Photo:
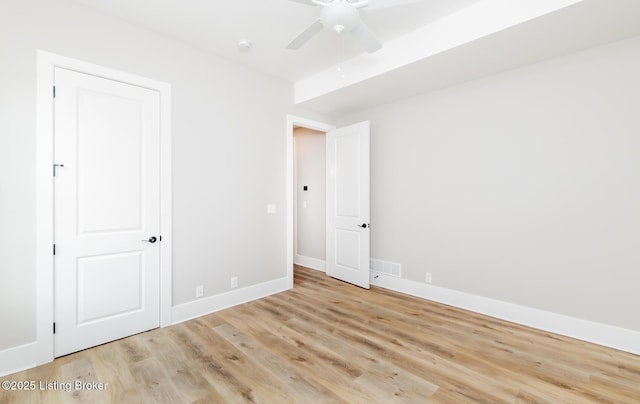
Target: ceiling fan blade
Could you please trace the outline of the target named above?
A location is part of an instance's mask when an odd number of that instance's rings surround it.
[[[315,21],[301,33],[286,46],[286,48],[296,50],[294,49],[298,49],[308,41],[315,35],[323,29],[323,25],[319,18]]]
[[[368,53],[372,53],[382,48],[382,44],[377,40],[371,31],[364,22],[360,21],[358,25],[350,32],[360,43],[365,49]]]
[[[318,4],[316,4],[311,0],[289,0],[291,1],[300,3],[311,6],[315,6]]]
[[[410,4],[415,3],[423,2],[426,0],[369,0],[369,4],[365,8],[369,10],[376,9],[380,9],[398,6]],[[297,1],[293,0],[291,1]]]

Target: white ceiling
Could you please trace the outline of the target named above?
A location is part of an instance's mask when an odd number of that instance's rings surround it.
[[[338,35],[329,30],[323,31],[297,51],[285,49],[287,44],[318,17],[319,9],[288,0],[71,0],[250,67],[294,83],[297,103],[318,111],[328,113],[348,112],[470,80],[479,77],[627,37],[640,34],[640,0],[370,0],[371,8],[362,10],[362,17],[382,43],[384,48],[373,54],[366,54],[351,37]],[[243,37],[254,43],[251,52],[243,53],[237,49],[237,41]],[[340,79],[334,74],[337,64],[349,71],[349,79]],[[379,8],[374,7],[396,1],[398,6]]]
[[[329,30],[324,30],[297,51],[285,49],[285,46],[319,16],[320,8],[286,0],[73,0],[148,29],[182,41],[245,65],[293,82],[323,70],[345,59],[349,59],[363,52],[359,45],[349,36],[341,36]],[[382,44],[478,1],[479,0],[382,0],[383,5],[396,1],[399,6],[376,8],[378,0],[370,0],[371,9],[362,9],[362,17]],[[237,41],[243,38],[249,39],[254,45],[249,53],[238,52]],[[341,55],[341,37],[344,50]]]
[[[526,0],[518,0],[519,4],[510,10],[498,0],[486,0],[426,28],[391,42],[376,54],[359,57],[342,65],[342,72],[348,72],[353,67],[353,79],[340,81],[332,68],[296,83],[296,102],[310,109],[335,114],[352,112],[451,86],[475,79],[542,61],[640,34],[640,0],[554,0],[546,1],[553,11],[541,8],[518,16]],[[458,37],[446,44],[427,49],[435,32],[446,31],[450,26],[473,25],[473,20],[464,25],[465,17],[460,15],[469,10],[473,15],[484,14],[483,21],[488,21],[491,15],[496,16],[494,24],[475,27],[465,36],[459,34],[462,30],[455,30]],[[412,39],[424,44],[423,53],[406,60],[396,67],[390,68],[379,67],[388,58],[385,52],[399,59],[398,54],[409,54],[409,50],[397,51]],[[491,12],[494,5],[500,6],[501,13]],[[534,8],[543,4],[544,0],[535,0]],[[514,5],[516,0],[504,0]],[[540,14],[534,17],[534,11]]]

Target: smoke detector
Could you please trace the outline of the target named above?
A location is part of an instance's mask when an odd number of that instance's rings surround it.
[[[237,44],[238,48],[239,51],[244,52],[248,52],[250,51],[252,47],[252,42],[247,39],[240,39]]]

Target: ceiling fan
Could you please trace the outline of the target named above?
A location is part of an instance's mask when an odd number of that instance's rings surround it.
[[[302,46],[325,27],[329,27],[338,33],[349,32],[355,37],[367,52],[372,53],[380,49],[382,46],[365,23],[361,20],[359,9],[365,7],[369,6],[369,0],[290,0],[311,6],[317,6],[321,7],[320,16],[308,27],[287,45],[288,49],[298,49]],[[415,0],[392,0],[385,2],[390,6],[417,1]],[[377,0],[377,7],[381,7],[383,2],[382,0]]]

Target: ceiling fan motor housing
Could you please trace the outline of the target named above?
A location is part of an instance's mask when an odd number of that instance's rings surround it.
[[[321,11],[320,19],[325,26],[332,27],[336,32],[340,33],[344,31],[351,31],[359,23],[360,19],[358,10],[354,6],[343,0],[339,0],[333,2],[330,4],[323,7]]]
[[[321,7],[320,13],[320,17],[295,38],[287,46],[288,49],[298,49],[307,42],[324,28],[329,27],[338,33],[346,31],[350,33],[362,46],[367,52],[372,53],[380,49],[382,45],[375,37],[369,28],[360,18],[360,14],[358,9],[368,6],[370,0],[291,0],[309,5]],[[394,2],[399,0],[389,0]]]

